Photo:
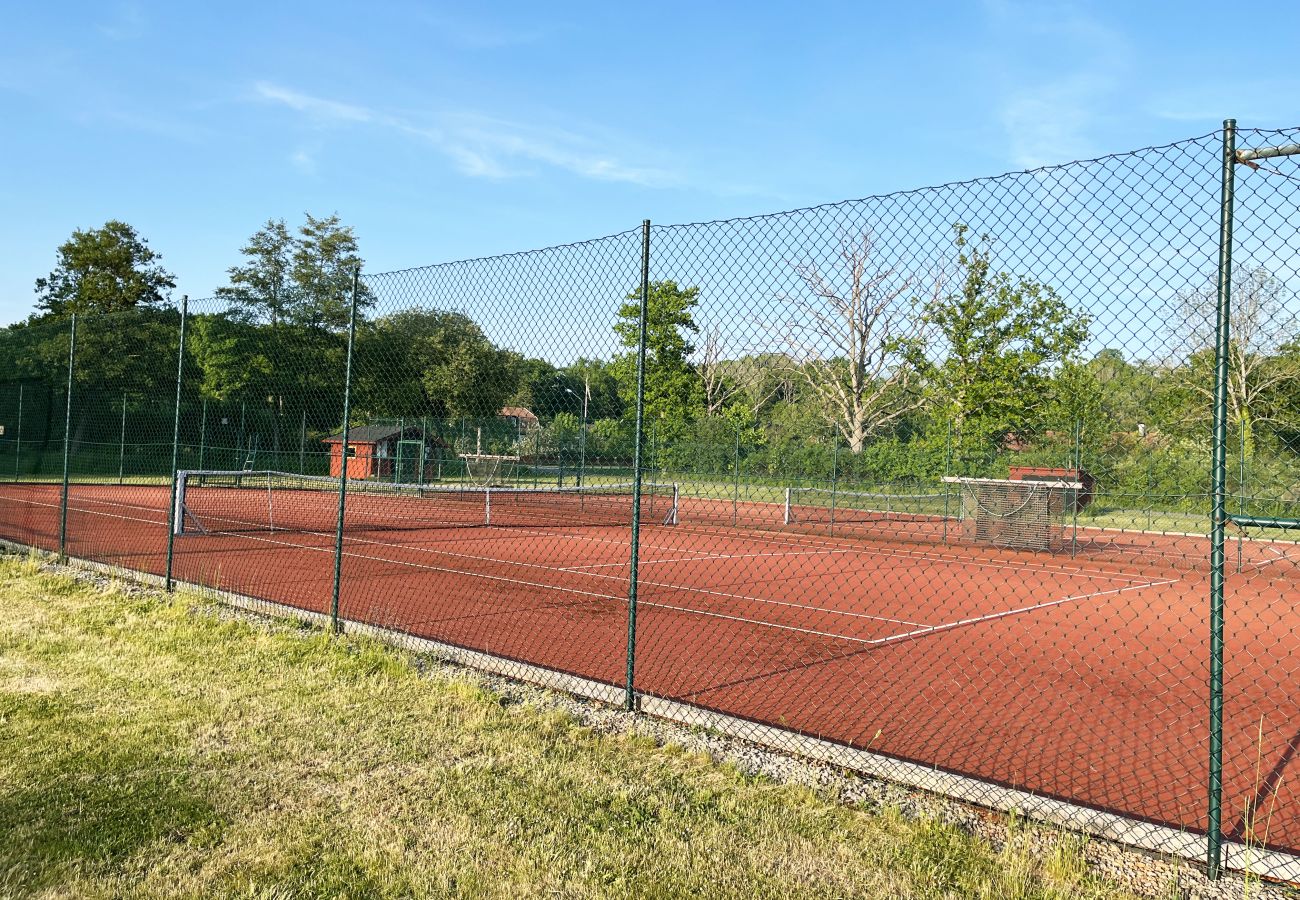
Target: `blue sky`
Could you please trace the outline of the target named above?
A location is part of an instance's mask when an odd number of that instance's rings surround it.
[[[246,238],[268,218],[337,213],[356,230],[370,272],[570,242],[633,228],[645,217],[664,224],[756,214],[1067,161],[1205,134],[1231,114],[1246,128],[1300,125],[1300,79],[1288,70],[1300,24],[1297,7],[1148,2],[696,3],[295,4],[55,3],[12,6],[0,39],[0,209],[4,263],[0,268],[0,323],[24,318],[33,306],[33,281],[53,268],[56,247],[73,232],[117,217],[134,225],[178,277],[178,294],[210,296]]]

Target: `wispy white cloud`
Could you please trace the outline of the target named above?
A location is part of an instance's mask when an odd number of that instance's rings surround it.
[[[1066,3],[1025,3],[1014,0],[986,0],[984,8],[998,47],[995,63],[1003,83],[999,112],[1016,164],[1028,168],[1066,161],[1094,153],[1092,135],[1099,122],[1106,117],[1109,105],[1122,97],[1130,56],[1125,36]]]
[[[437,115],[428,125],[403,115],[311,95],[263,81],[253,87],[258,98],[297,111],[322,126],[365,126],[385,130],[424,142],[446,156],[461,173],[472,177],[499,178],[528,176],[539,167],[549,167],[594,180],[630,183],[645,186],[666,186],[679,180],[665,169],[627,164],[605,147],[618,141],[610,136],[599,138],[564,130],[540,128],[496,118],[473,115]]]

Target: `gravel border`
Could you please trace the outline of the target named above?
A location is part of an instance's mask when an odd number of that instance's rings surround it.
[[[638,736],[707,755],[716,762],[732,764],[745,775],[767,778],[777,783],[803,785],[842,804],[878,808],[892,807],[911,820],[932,820],[948,823],[988,842],[998,852],[1011,841],[1026,843],[1033,854],[1042,857],[1063,840],[1079,841],[1086,864],[1097,874],[1138,895],[1163,900],[1227,900],[1252,897],[1267,900],[1300,899],[1300,889],[1227,872],[1216,882],[1209,881],[1200,868],[1184,860],[1135,849],[1093,836],[1022,820],[1017,825],[1005,814],[819,762],[799,758],[751,742],[674,721],[655,718],[450,661],[435,654],[417,653],[398,645],[394,648],[411,655],[417,672],[426,677],[466,681],[498,697],[503,705],[525,705],[544,711],[562,711],[579,724],[601,734]],[[195,614],[242,622],[271,632],[313,636],[321,631],[316,625],[269,610],[262,612],[235,607],[199,593]],[[164,600],[167,595],[159,588],[132,580],[129,573],[111,574],[40,557],[41,569],[46,573],[66,576],[100,588],[114,588],[129,596]]]

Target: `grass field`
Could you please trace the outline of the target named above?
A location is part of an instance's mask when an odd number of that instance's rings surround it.
[[[421,673],[414,661],[386,647],[303,629],[224,619],[196,598],[80,581],[42,568],[38,561],[8,556],[0,564],[0,897],[552,897],[1127,897],[1088,873],[1082,839],[1064,835],[1043,854],[1040,833],[1021,832],[1000,851],[951,825],[906,819],[895,810],[845,806],[808,788],[778,785],[673,746],[659,747],[641,737],[599,735],[556,712],[503,700],[450,668]]]

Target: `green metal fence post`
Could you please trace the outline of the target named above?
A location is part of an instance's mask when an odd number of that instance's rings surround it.
[[[299,469],[299,474],[306,474],[305,469],[305,451],[306,429],[306,409],[304,408],[301,415],[300,436]]]
[[[1239,472],[1238,495],[1238,511],[1244,517],[1247,513],[1247,497],[1246,420],[1244,415],[1239,428]],[[1237,555],[1236,570],[1239,574],[1243,569],[1244,536],[1241,529],[1237,529]]]
[[[119,447],[119,473],[118,484],[122,485],[124,480],[125,441],[126,421],[127,416],[126,409],[127,396],[124,390],[122,397],[121,419]]]
[[[1074,426],[1073,466],[1075,472],[1074,481],[1079,482],[1082,478],[1081,425],[1081,421],[1076,419]],[[1078,544],[1078,522],[1080,490],[1075,490],[1072,494],[1072,518],[1071,557],[1076,556]]]
[[[188,311],[188,297],[183,294],[181,304],[181,317],[178,338],[178,349],[171,466],[171,483],[169,509],[165,585],[167,591],[173,590],[174,546],[175,533],[180,523],[177,520],[176,500],[179,463],[179,441],[181,401],[184,366],[185,340]]]
[[[1231,335],[1230,319],[1235,147],[1235,120],[1227,119],[1223,126],[1221,198],[1213,398],[1213,421],[1211,487],[1212,500],[1210,557],[1209,676],[1209,750],[1207,829],[1207,873],[1212,880],[1220,876],[1222,835],[1221,827],[1223,723],[1224,603],[1224,548],[1226,517],[1225,491],[1228,364]]]
[[[833,433],[833,446],[830,501],[830,515],[829,534],[833,537],[835,524],[836,502],[838,475],[838,445],[839,431],[837,427],[832,429]]]
[[[354,272],[350,307],[345,374],[340,472],[335,544],[333,582],[330,617],[332,630],[337,634],[342,631],[339,616],[341,581],[341,567],[343,552],[343,532],[345,520],[346,496],[348,477],[348,454],[350,434],[350,397],[359,287],[359,267]]]
[[[68,368],[62,472],[62,481],[60,509],[59,555],[61,559],[66,559],[67,527],[67,520],[69,485],[70,443],[71,419],[73,396],[73,384],[76,348],[77,316],[74,312],[71,317],[70,326]]]
[[[208,415],[208,401],[206,397],[202,401],[202,408],[201,423],[199,443],[198,462],[197,466],[201,471],[204,467],[206,430]]]
[[[943,543],[948,544],[948,529],[950,510],[949,500],[951,485],[947,480],[951,475],[953,425],[949,419],[947,429],[944,469],[943,494],[944,498],[943,533]]]
[[[14,481],[17,482],[20,477],[20,469],[23,417],[24,385],[20,382],[19,386],[17,416],[15,439],[15,456]]]
[[[632,514],[630,544],[630,572],[628,590],[628,621],[625,688],[625,706],[629,711],[636,710],[635,673],[636,629],[638,593],[639,541],[641,505],[644,429],[645,395],[645,362],[647,346],[647,331],[650,253],[650,220],[643,220],[642,233],[642,260],[638,328],[637,379],[634,436]]]
[[[738,507],[740,488],[740,430],[738,426],[735,431],[735,446],[733,460],[733,525],[738,525]]]

